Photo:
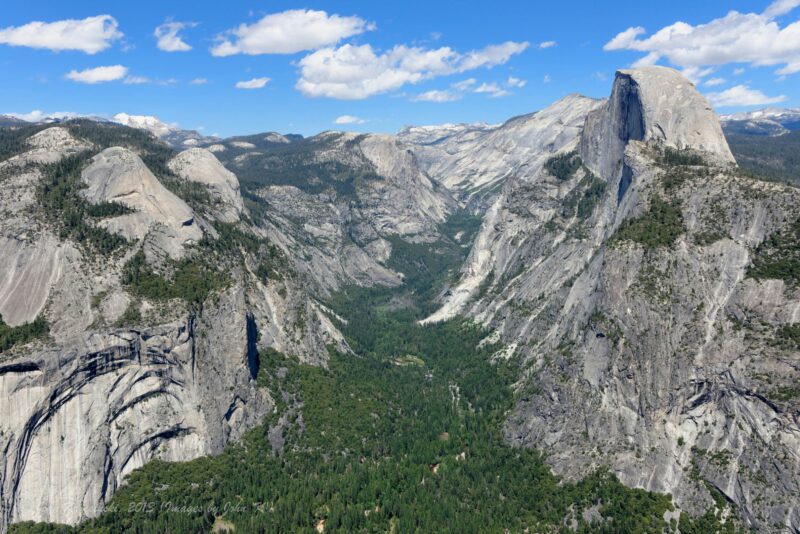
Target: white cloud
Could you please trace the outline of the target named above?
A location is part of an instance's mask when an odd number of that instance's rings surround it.
[[[549,74],[545,74],[543,78],[543,83],[547,84],[551,82],[551,78]]]
[[[195,78],[189,82],[192,85],[203,85],[209,82],[208,81],[207,79],[202,77],[198,77],[196,78]]]
[[[518,43],[511,41],[462,54],[448,47],[429,49],[399,45],[381,54],[377,54],[369,44],[359,46],[347,44],[337,48],[323,48],[300,59],[301,76],[296,85],[297,89],[307,96],[343,99],[361,99],[397,89],[407,84],[413,84],[439,76],[460,73],[479,68],[487,68],[506,63],[513,55],[521,53],[530,45],[526,42]]]
[[[254,78],[250,80],[244,81],[240,81],[235,84],[235,87],[239,89],[259,89],[265,87],[270,80],[270,78],[266,77],[261,77],[259,78]]]
[[[689,67],[684,69],[680,72],[693,83],[698,84],[704,77],[709,75],[715,71],[711,68]]]
[[[334,120],[334,124],[340,125],[355,124],[363,124],[367,121],[363,119],[356,116],[348,115],[343,115],[338,117]]]
[[[144,84],[150,83],[150,79],[146,77],[138,76],[127,76],[123,82],[125,84],[131,85]]]
[[[724,91],[706,95],[710,103],[715,107],[738,106],[757,106],[780,103],[788,98],[784,95],[770,97],[758,90],[751,89],[745,85],[738,85]]]
[[[112,66],[103,66],[79,71],[73,70],[66,74],[66,78],[80,83],[93,84],[113,81],[122,79],[126,76],[128,69],[121,65],[114,65]]]
[[[47,118],[58,119],[68,119],[78,117],[81,115],[74,112],[58,112],[46,113],[41,110],[32,110],[31,112],[25,113],[13,113],[15,112],[3,113],[6,115],[30,122],[37,122]]]
[[[502,88],[496,83],[483,83],[473,91],[477,93],[489,94],[487,95],[494,98],[510,95],[508,94],[512,94],[506,90]]]
[[[303,10],[290,10],[268,15],[251,25],[243,24],[218,37],[220,42],[211,49],[212,56],[228,56],[236,54],[258,55],[263,54],[289,54],[307,50],[313,50],[336,44],[343,39],[374,29],[373,25],[356,16],[328,15],[325,11]]]
[[[800,0],[776,0],[765,9],[764,15],[772,18],[788,13],[800,4]]]
[[[509,87],[522,88],[527,84],[527,80],[522,80],[518,78],[514,77],[509,77],[506,82],[506,85]]]
[[[414,101],[419,101],[436,102],[438,103],[455,101],[461,99],[462,95],[460,94],[444,90],[432,90],[416,95],[411,99]]]
[[[477,80],[474,78],[469,78],[455,83],[450,86],[454,89],[458,91],[467,91],[477,83]]]
[[[48,23],[36,21],[20,26],[0,29],[0,44],[54,50],[52,51],[73,50],[81,51],[89,54],[94,54],[108,48],[114,40],[120,39],[124,35],[119,31],[117,21],[111,15],[100,15],[79,20],[69,19]]]
[[[545,42],[541,42],[538,46],[539,49],[545,49],[554,47],[558,44],[557,43],[556,41],[543,41]]]
[[[734,69],[733,73],[738,76],[739,75],[743,74],[746,70],[747,69],[741,68],[736,68],[737,69]]]
[[[194,27],[197,24],[189,22],[166,22],[155,29],[154,34],[157,40],[157,47],[161,50],[169,52],[188,51],[193,48],[181,38],[179,32],[186,28]]]
[[[173,78],[165,79],[158,79],[154,80],[147,77],[141,76],[127,76],[123,81],[124,84],[129,85],[137,85],[150,84],[166,86],[169,85],[173,85],[177,83],[177,79]]]
[[[779,0],[774,2],[762,13],[740,13],[732,10],[725,16],[695,26],[682,22],[676,22],[659,30],[646,38],[646,30],[641,27],[631,27],[618,34],[603,47],[605,51],[632,50],[647,53],[635,62],[635,66],[653,64],[663,59],[676,66],[686,69],[725,65],[729,63],[744,63],[754,66],[783,66],[777,74],[789,74],[800,71],[800,20],[781,27],[774,17],[786,14],[800,4],[800,0]]]
[[[704,86],[708,87],[712,87],[724,84],[727,81],[723,78],[710,78],[703,83]]]

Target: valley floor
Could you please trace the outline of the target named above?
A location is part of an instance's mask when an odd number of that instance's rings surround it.
[[[501,348],[487,340],[487,332],[461,319],[422,327],[415,321],[429,311],[425,305],[447,271],[447,265],[431,263],[435,255],[408,249],[405,272],[414,272],[404,289],[355,289],[337,295],[329,305],[348,322],[340,325],[355,354],[331,354],[327,368],[302,365],[290,356],[271,351],[261,353],[258,381],[275,395],[277,408],[265,421],[218,457],[206,457],[182,464],[154,461],[132,473],[101,516],[74,527],[25,523],[13,525],[10,532],[207,532],[234,528],[238,532],[620,532],[675,532],[710,532],[733,531],[733,526],[719,524],[720,507],[695,520],[675,512],[669,496],[627,488],[605,469],[589,474],[579,483],[566,483],[552,474],[541,451],[512,448],[503,443],[500,426],[514,402],[513,384],[519,362],[491,358]]]

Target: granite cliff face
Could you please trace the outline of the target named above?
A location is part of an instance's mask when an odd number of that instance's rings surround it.
[[[465,312],[492,329],[510,345],[502,358],[517,350],[529,362],[518,384],[520,399],[504,430],[510,444],[543,448],[556,471],[578,479],[589,468],[607,464],[628,485],[672,493],[681,508],[697,513],[711,505],[713,491],[736,505],[748,524],[762,530],[800,529],[800,454],[797,398],[780,393],[794,389],[800,368],[796,346],[766,341],[799,319],[800,299],[796,283],[753,276],[751,267],[766,238],[786,232],[800,215],[800,196],[795,188],[755,180],[738,174],[714,114],[691,84],[673,71],[657,67],[618,72],[610,100],[587,115],[585,127],[560,149],[569,170],[558,176],[540,165],[522,180],[509,180],[487,214],[461,278],[430,322]]]
[[[574,94],[566,97],[538,112],[514,118],[500,125],[492,126],[484,125],[454,129],[446,128],[438,131],[432,128],[421,131],[417,129],[406,129],[400,132],[399,137],[415,144],[412,149],[426,171],[449,189],[457,193],[463,202],[494,196],[507,180],[521,179],[534,173],[552,153],[562,149],[574,139],[583,126],[587,113],[600,105],[600,101]]]
[[[187,202],[166,188],[130,147],[110,147],[102,150],[93,142],[73,136],[67,127],[48,127],[26,141],[29,148],[1,163],[4,194],[0,202],[0,256],[3,268],[0,315],[11,328],[43,316],[49,324],[49,336],[0,354],[0,451],[0,531],[11,522],[27,520],[73,523],[98,514],[128,472],[154,458],[179,461],[218,452],[264,418],[274,405],[270,391],[258,384],[259,351],[269,347],[311,363],[325,363],[327,345],[348,348],[320,305],[303,289],[290,262],[276,262],[267,278],[256,273],[258,249],[238,259],[220,252],[216,260],[227,269],[226,280],[202,306],[190,305],[177,298],[161,299],[138,291],[125,278],[125,271],[141,249],[153,269],[194,264],[200,241],[213,250],[221,232],[197,215]],[[73,179],[78,191],[68,206],[125,206],[124,212],[91,219],[91,224],[126,239],[125,244],[107,256],[67,231],[71,220],[49,218],[43,188],[57,168],[42,164],[67,165],[66,158],[84,153],[91,151]],[[171,161],[179,172],[206,187],[211,206],[197,206],[213,214],[221,205],[225,216],[243,208],[236,183],[209,152],[180,154]],[[263,229],[240,226],[241,231],[268,240]],[[276,248],[270,254],[274,263],[282,253]]]
[[[387,266],[394,238],[413,243],[432,243],[441,238],[439,226],[458,207],[450,191],[433,181],[422,168],[411,146],[389,135],[325,132],[308,139],[277,138],[275,134],[248,137],[249,141],[235,140],[221,143],[215,154],[246,183],[262,205],[260,216],[276,237],[295,258],[305,258],[296,266],[323,296],[348,285],[399,285],[403,276]]]

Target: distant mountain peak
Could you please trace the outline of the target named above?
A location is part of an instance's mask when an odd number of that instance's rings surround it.
[[[155,116],[145,115],[133,115],[122,112],[113,116],[111,120],[116,123],[129,127],[146,130],[175,148],[185,148],[214,143],[220,139],[213,136],[205,136],[194,130],[185,130],[180,128],[175,124],[165,123]]]
[[[784,135],[792,131],[800,129],[800,108],[788,108],[768,107],[762,109],[725,115],[720,116],[720,121],[726,133],[731,134],[757,135],[764,136],[777,136]]]
[[[122,112],[113,116],[112,121],[126,126],[148,130],[158,137],[162,137],[178,129],[176,125],[171,125],[163,122],[158,117],[145,115],[132,115]]]

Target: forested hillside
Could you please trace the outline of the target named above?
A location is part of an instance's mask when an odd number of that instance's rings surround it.
[[[773,180],[800,184],[800,129],[784,135],[771,136],[731,134],[726,135],[730,147],[740,167],[756,175]]]

